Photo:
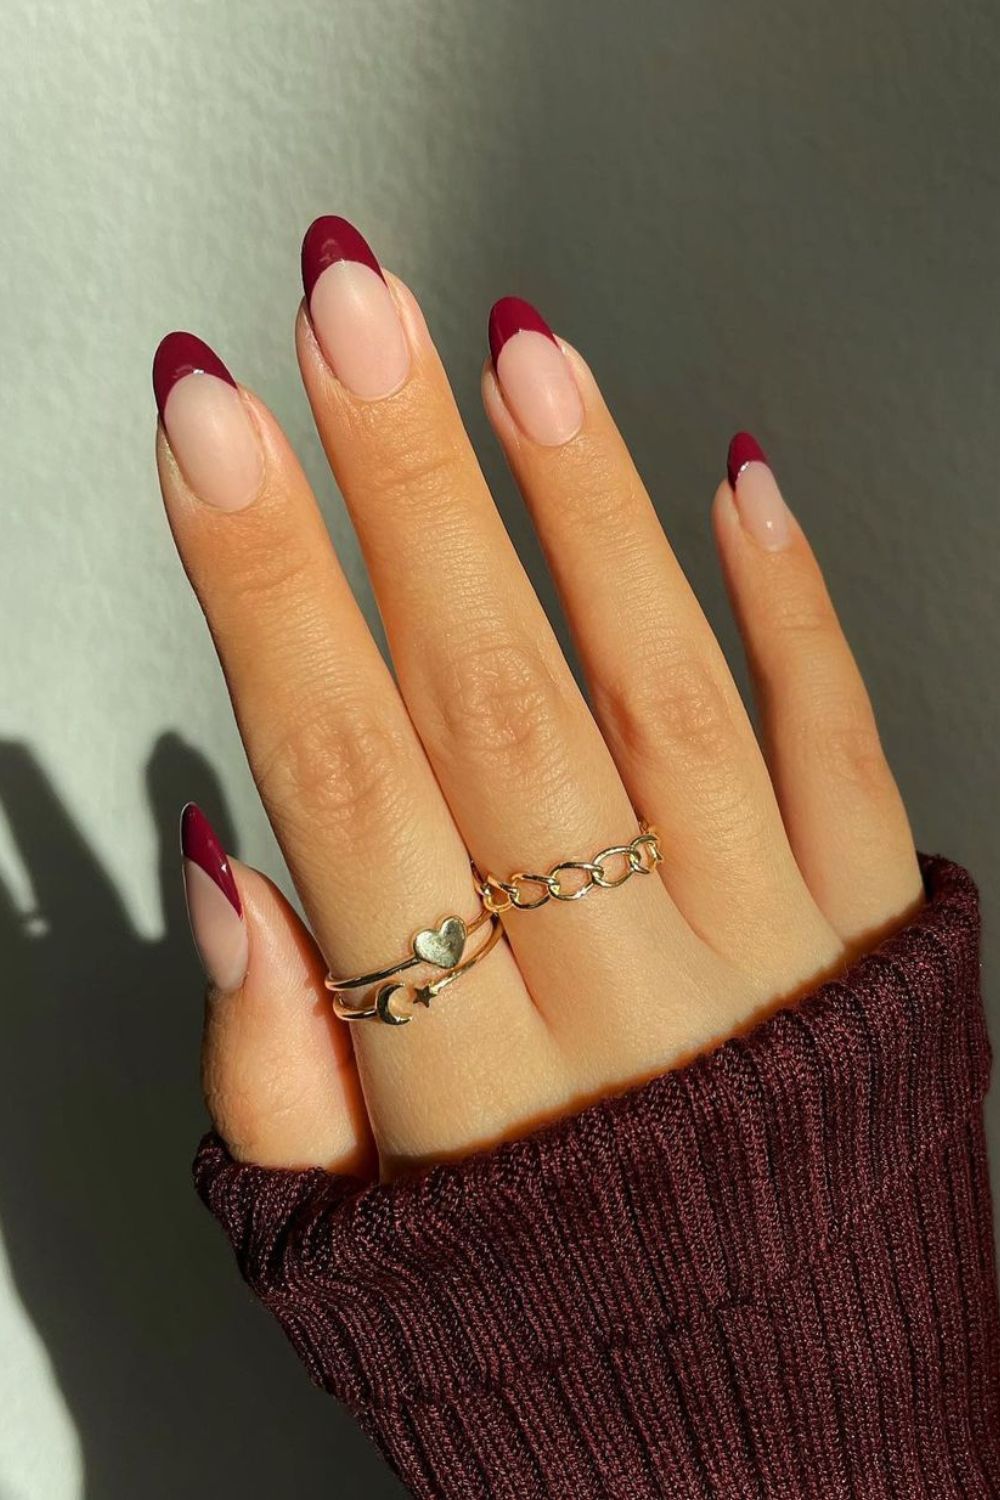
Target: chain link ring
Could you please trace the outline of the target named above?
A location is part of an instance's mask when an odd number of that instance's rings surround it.
[[[590,860],[564,860],[553,866],[547,874],[519,871],[504,880],[490,873],[482,875],[473,864],[474,884],[487,910],[499,914],[512,909],[535,910],[553,899],[566,902],[579,900],[593,888],[617,889],[635,874],[650,874],[663,859],[657,831],[640,818],[640,833],[628,844],[614,845],[602,850]],[[560,878],[561,872],[583,872],[587,879],[573,889],[564,889]],[[626,862],[618,876],[608,876],[605,871],[605,862],[617,857]],[[540,895],[525,894],[525,887],[540,887]]]

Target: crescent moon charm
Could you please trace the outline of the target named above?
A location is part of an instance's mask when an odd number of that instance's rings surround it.
[[[393,997],[398,993],[409,994],[408,986],[396,984],[386,984],[381,987],[377,994],[375,1008],[379,1019],[384,1023],[397,1026],[407,1024],[412,1018],[412,1013],[401,1014],[391,1008]]]

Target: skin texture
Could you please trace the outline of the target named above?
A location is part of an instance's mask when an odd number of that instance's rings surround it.
[[[157,460],[170,526],[221,659],[251,767],[307,914],[308,931],[264,877],[233,861],[249,942],[242,981],[208,988],[203,1076],[212,1119],[236,1157],[270,1165],[319,1166],[387,1177],[486,1147],[683,1062],[815,986],[913,913],[923,894],[908,818],[881,750],[869,700],[806,540],[766,464],[755,460],[717,490],[710,518],[730,598],[748,653],[763,729],[759,744],[722,652],[681,569],[587,364],[561,339],[522,332],[516,379],[543,411],[546,379],[573,382],[581,419],[534,436],[504,392],[503,351],[482,370],[483,401],[544,547],[588,682],[589,709],[497,514],[415,297],[383,271],[393,315],[357,296],[336,329],[344,344],[329,361],[304,303],[294,330],[303,383],[331,466],[354,523],[383,618],[397,680],[393,680],[351,594],[300,466],[270,412],[241,385],[238,391],[260,452],[260,486],[238,509],[194,493],[185,475],[201,473],[195,393],[183,403],[186,456],[171,451],[169,408],[157,435]],[[405,954],[412,933],[455,911],[470,920],[478,910],[467,858],[501,876],[586,856],[635,836],[637,810],[659,828],[665,857],[658,872],[617,889],[504,917],[505,939],[491,955],[405,1028],[334,1021],[322,976],[369,971]],[[383,398],[358,394],[333,371],[383,368],[401,378]],[[335,263],[310,288],[322,317],[324,277],[338,274]],[[551,408],[567,411],[565,384]],[[208,942],[195,932],[210,973]]]

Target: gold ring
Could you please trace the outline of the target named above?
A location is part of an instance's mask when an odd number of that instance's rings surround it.
[[[378,1020],[386,1024],[401,1025],[411,1021],[416,1003],[428,1007],[433,998],[469,970],[495,946],[503,933],[498,916],[485,905],[470,924],[458,915],[448,915],[436,927],[423,929],[413,935],[409,956],[388,967],[342,980],[328,974],[324,982],[327,989],[333,993],[332,1005],[336,1015],[345,1021]],[[437,978],[423,985],[404,984],[394,978],[422,962],[443,971]],[[464,957],[469,936],[485,924],[489,924],[489,935],[470,957]],[[355,1003],[342,997],[345,992],[378,986],[373,999]]]
[[[589,860],[569,859],[561,861],[544,874],[518,871],[505,880],[491,874],[483,874],[473,865],[474,883],[486,909],[497,914],[513,909],[534,910],[552,899],[566,902],[579,900],[594,888],[614,889],[624,884],[633,874],[650,874],[663,859],[657,830],[640,818],[640,833],[628,844],[609,846]],[[616,859],[622,862],[617,870],[607,868],[608,863]]]

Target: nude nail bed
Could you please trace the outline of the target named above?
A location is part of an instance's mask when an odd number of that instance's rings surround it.
[[[410,353],[398,308],[373,251],[359,231],[347,220],[334,215],[317,218],[305,233],[301,253],[302,280],[313,328],[325,361],[344,387],[363,400],[380,400],[394,393],[405,383],[410,367]]]
[[[191,492],[203,501],[222,510],[233,511],[244,508],[257,495],[263,472],[263,461],[256,429],[233,377],[219,356],[195,334],[176,330],[162,340],[154,355],[152,377],[157,409],[173,453]]]
[[[571,367],[547,322],[532,304],[519,297],[507,296],[495,303],[490,313],[488,332],[493,367],[506,405],[517,424],[527,437],[543,447],[558,447],[570,440],[580,430],[584,415],[582,399]]]
[[[739,520],[745,533],[761,548],[770,552],[782,551],[792,539],[791,514],[782,496],[763,449],[752,435],[746,431],[735,434],[730,443],[727,456],[727,474]]]
[[[249,960],[249,944],[241,898],[228,857],[208,819],[196,804],[189,803],[182,809],[180,834],[185,895],[193,939],[204,969],[215,987],[224,993],[236,989],[243,983]]]

